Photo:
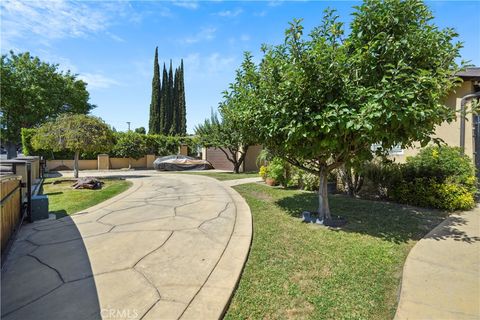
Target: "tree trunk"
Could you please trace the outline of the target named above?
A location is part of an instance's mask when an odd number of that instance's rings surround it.
[[[79,174],[79,162],[78,164],[79,158],[79,151],[75,151],[74,160],[74,178],[78,178]]]
[[[129,156],[129,164],[128,168],[130,171],[131,167],[131,159]]]
[[[321,166],[319,176],[319,187],[318,196],[319,200],[318,217],[322,224],[326,219],[331,219],[330,208],[329,210],[328,193],[328,170],[326,166]]]
[[[238,162],[238,161],[234,163],[234,173],[237,174],[238,174],[240,169],[241,163],[242,162]]]
[[[8,141],[6,144],[7,158],[7,159],[11,159],[17,157],[17,155],[16,144]]]

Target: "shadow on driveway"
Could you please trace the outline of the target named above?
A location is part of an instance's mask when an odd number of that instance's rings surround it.
[[[21,229],[13,245],[2,270],[1,291],[1,318],[5,320],[10,319],[26,320],[33,319],[101,319],[101,313],[97,291],[88,254],[82,236],[70,217],[66,217],[60,220],[41,221],[24,225]]]

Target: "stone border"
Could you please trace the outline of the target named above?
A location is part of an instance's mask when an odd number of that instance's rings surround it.
[[[233,296],[249,254],[253,231],[252,222],[252,217],[250,209],[244,198],[236,191],[230,187],[223,185],[223,188],[227,191],[234,203],[236,210],[236,218],[234,228],[228,243],[222,255],[204,284],[194,297],[179,319],[221,319],[226,311]],[[222,185],[221,181],[208,177],[204,177],[214,180],[220,185]]]

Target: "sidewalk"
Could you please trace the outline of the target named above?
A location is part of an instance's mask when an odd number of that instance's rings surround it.
[[[396,320],[409,319],[480,319],[480,209],[476,208],[472,211],[453,215],[430,232],[426,237],[419,241],[411,251],[404,266],[400,299],[395,318]]]

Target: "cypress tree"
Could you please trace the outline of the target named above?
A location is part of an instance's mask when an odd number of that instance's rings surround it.
[[[154,73],[152,81],[152,89],[150,109],[149,126],[149,133],[154,134],[159,132],[159,123],[160,117],[159,119],[160,105],[160,89],[161,91],[160,82],[160,74],[158,60],[158,46],[155,50],[154,65]]]
[[[167,99],[166,113],[167,115],[166,119],[166,124],[165,128],[168,135],[172,132],[173,109],[173,79],[172,62],[170,59],[170,66],[168,76],[168,82],[166,90],[167,92]]]
[[[178,102],[179,102],[178,98],[179,80],[179,72],[178,67],[175,71],[174,76],[173,92],[172,115],[172,127],[171,131],[173,135],[178,135],[179,133],[179,106]]]
[[[178,130],[180,135],[186,135],[186,101],[185,97],[184,76],[184,71],[183,58],[181,61],[181,65],[179,70],[179,74],[180,72],[178,83],[179,81],[178,88],[178,98],[179,128]]]
[[[168,98],[167,96],[168,92],[167,88],[168,84],[168,76],[166,68],[164,62],[163,70],[163,74],[161,92],[161,101],[160,105],[161,109],[160,113],[161,123],[160,121],[161,125],[159,132],[159,133],[164,134],[168,134],[167,121],[167,114]]]

